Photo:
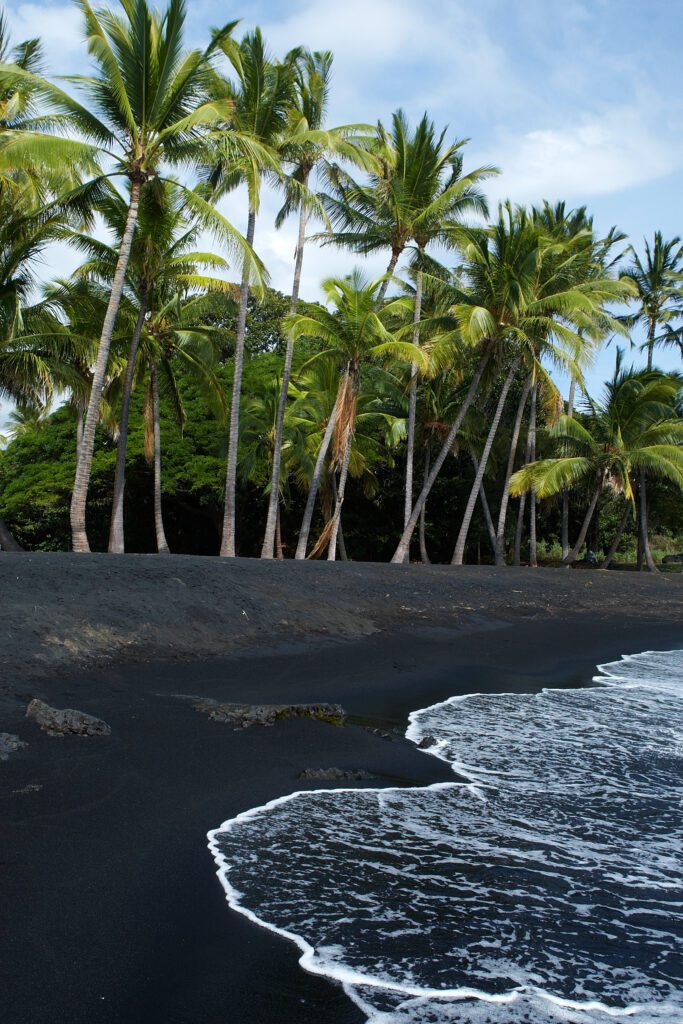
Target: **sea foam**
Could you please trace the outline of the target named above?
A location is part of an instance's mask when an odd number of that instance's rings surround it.
[[[683,651],[640,653],[600,667],[592,687],[525,694],[470,694],[412,713],[406,736],[416,743],[434,739],[427,751],[450,763],[461,781],[411,789],[329,790],[294,793],[231,819],[208,835],[230,905],[253,920],[299,944],[303,968],[338,980],[373,1024],[679,1024],[683,1018]]]

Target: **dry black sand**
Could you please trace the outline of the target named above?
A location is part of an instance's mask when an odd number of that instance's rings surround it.
[[[362,726],[402,731],[408,711],[462,691],[589,684],[596,663],[645,649],[683,647],[683,578],[577,571],[270,563],[131,556],[3,555],[0,559],[0,730],[17,734],[29,744],[0,765],[1,1013],[6,1024],[350,1024],[361,1019],[339,988],[300,970],[295,948],[229,910],[206,847],[205,832],[236,813],[303,786],[297,775],[306,768],[366,769],[380,779],[359,785],[424,784],[450,777],[446,766],[401,739],[383,739]],[[250,702],[330,701],[343,703],[355,723],[342,728],[300,718],[238,732],[197,713],[174,693]],[[34,696],[100,716],[112,726],[111,737],[49,737],[24,718],[26,704]]]

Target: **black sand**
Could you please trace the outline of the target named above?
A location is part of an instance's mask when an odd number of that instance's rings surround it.
[[[364,785],[426,784],[450,777],[447,767],[400,738],[384,739],[362,726],[404,730],[407,712],[459,692],[589,684],[596,663],[644,649],[683,647],[683,579],[561,570],[504,570],[243,562],[175,558],[1,554],[0,730],[17,734],[29,744],[0,765],[2,944],[0,955],[2,1020],[10,1024],[191,1024],[351,1024],[362,1019],[337,986],[302,972],[294,947],[228,910],[206,845],[205,832],[236,813],[307,785],[297,778],[305,768],[365,769],[380,778]],[[331,701],[344,704],[355,723],[342,728],[300,718],[238,732],[197,713],[175,693],[251,702]],[[27,702],[37,696],[59,707],[71,706],[103,718],[113,728],[111,737],[48,737],[24,717]]]

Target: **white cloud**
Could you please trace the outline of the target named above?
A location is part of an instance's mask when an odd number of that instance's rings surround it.
[[[10,3],[5,6],[12,43],[16,44],[28,39],[40,37],[43,43],[49,71],[60,74],[67,73],[82,69],[86,57],[82,26],[82,15],[74,3],[58,4]]]
[[[563,120],[552,126],[530,130],[518,136],[507,133],[501,135],[490,150],[504,173],[489,184],[488,192],[493,201],[508,197],[520,202],[565,199],[580,203],[593,197],[613,193],[653,181],[670,173],[683,162],[683,145],[673,142],[655,111],[645,111],[637,107],[617,107],[598,113],[587,113]]]
[[[521,101],[522,90],[512,74],[503,44],[490,34],[470,5],[457,0],[437,0],[426,7],[408,0],[350,0],[340,5],[337,0],[304,0],[285,19],[262,19],[264,32],[271,46],[279,53],[304,42],[310,49],[331,49],[335,56],[335,81],[332,102],[332,117],[338,120],[376,120],[401,105],[416,116],[426,108],[449,121],[458,133],[464,102],[475,98],[479,117],[496,106],[501,110]]]

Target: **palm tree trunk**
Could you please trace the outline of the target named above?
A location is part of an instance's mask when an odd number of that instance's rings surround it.
[[[345,545],[341,515],[340,514],[338,528],[338,545],[340,557],[342,561],[348,561],[347,551]],[[338,489],[336,477],[336,473],[332,472],[332,480],[333,494],[335,505],[338,497]]]
[[[521,563],[521,551],[526,505],[526,491],[520,497],[518,507],[513,557],[513,565],[519,567]],[[531,462],[531,434],[529,429],[527,433],[524,464],[527,465]]]
[[[505,529],[509,496],[508,489],[509,481],[513,471],[524,412],[534,376],[529,375],[526,382],[519,401],[512,434],[504,484],[501,499],[497,528],[494,541],[495,564],[502,567],[505,563]]]
[[[375,303],[375,311],[379,310],[383,304],[390,281],[389,278],[393,274],[402,251],[402,249],[397,250],[392,250],[392,254],[385,274],[386,279],[381,284]]]
[[[496,535],[491,513],[485,489],[484,480],[482,476],[478,497],[480,500],[484,517],[492,548],[495,554],[495,549]],[[476,456],[472,453],[471,458],[476,474],[479,469],[479,461]]]
[[[431,564],[426,545],[426,533],[425,529],[426,511],[426,500],[420,512],[419,525],[419,536],[420,556],[423,564]],[[430,462],[431,448],[431,440],[426,444],[423,477],[423,488],[428,478]]]
[[[275,540],[276,558],[279,560],[284,560],[284,556],[281,532],[281,522],[280,503],[278,499],[276,521]]]
[[[462,565],[467,537],[478,495],[480,490],[490,453],[500,422],[509,391],[517,371],[520,359],[516,357],[512,362],[499,397],[494,415],[484,447],[479,465],[469,497],[458,536],[451,564],[456,565]]]
[[[344,499],[353,440],[353,433],[350,432],[348,438],[342,463],[333,519],[328,549],[328,560],[333,562],[336,558],[337,539],[340,522],[342,506]]]
[[[521,566],[521,547],[526,505],[526,492],[520,496],[518,507],[513,556],[513,565],[517,567]]]
[[[244,355],[247,309],[249,293],[249,270],[246,263],[242,274],[235,346],[234,369],[230,418],[230,427],[226,479],[223,531],[220,554],[225,557],[235,557],[236,478],[239,441],[239,425],[241,390]],[[250,249],[253,244],[256,214],[251,208],[248,215],[247,240]]]
[[[162,511],[161,474],[160,406],[158,382],[156,365],[153,364],[150,371],[151,377],[154,443],[154,513],[157,550],[159,554],[169,554],[170,552],[165,534]]]
[[[95,441],[95,434],[99,417],[100,403],[107,367],[112,336],[123,290],[137,218],[141,183],[137,180],[132,180],[130,202],[110,295],[104,320],[92,382],[91,390],[77,465],[70,509],[70,520],[72,535],[72,547],[75,552],[90,552],[86,529],[86,506]]]
[[[647,519],[647,489],[645,475],[642,471],[639,476],[640,503],[639,510],[639,522],[637,548],[637,570],[642,572],[644,562],[648,567],[652,566],[651,571],[658,571],[654,563],[649,546]],[[650,315],[647,336],[647,370],[652,371],[656,324],[656,319]]]
[[[288,335],[286,344],[281,391],[277,411],[270,493],[267,518],[261,557],[267,559],[273,557],[273,543],[279,499],[279,487],[283,433],[294,347],[294,341]],[[291,313],[296,311],[299,293],[305,241],[305,232],[307,216],[304,201],[300,203],[299,225],[290,308]],[[308,174],[303,178],[303,184],[307,186]]]
[[[566,558],[569,550],[569,492],[565,490],[562,497],[561,543],[562,549],[562,559]],[[567,407],[567,415],[571,417],[573,414],[576,381],[573,376],[571,379]]]
[[[627,503],[626,509],[618,526],[608,551],[600,566],[601,569],[608,569],[615,555],[624,530],[632,511],[631,505]]]
[[[319,450],[309,491],[294,559],[301,560],[306,559],[306,552],[316,499],[322,477],[325,462],[337,420],[338,406],[336,402],[328,422]]]
[[[414,506],[409,520],[403,532],[391,561],[395,563],[403,563],[409,549],[410,541],[423,507],[438,475],[449,453],[468,410],[476,396],[483,373],[491,353],[490,347],[486,344],[481,355],[474,375],[467,393],[445,440],[444,441],[421,492]]]
[[[124,530],[124,502],[126,455],[130,404],[139,343],[146,313],[147,301],[146,295],[141,295],[140,310],[132,337],[124,379],[114,482],[112,514],[108,549],[110,553],[123,553],[125,549]]]
[[[569,566],[575,561],[585,541],[600,495],[602,488],[602,483],[594,491],[575,545],[563,561],[563,564]]]
[[[16,541],[4,520],[0,516],[0,551],[11,552],[19,552],[24,550],[22,546]]]
[[[641,472],[640,479],[640,504],[639,527],[641,550],[643,559],[649,571],[653,573],[659,573],[659,570],[654,561],[651,551],[649,539],[646,480],[645,474]]]
[[[532,489],[529,496],[530,508],[529,566],[537,568],[537,542],[536,491]],[[531,395],[529,432],[530,444],[530,458],[533,463],[536,458],[537,411],[537,403],[538,385],[534,384]]]
[[[407,433],[407,446],[403,527],[407,525],[412,509],[413,495],[414,451],[418,380],[417,375],[417,366],[413,363],[411,367],[411,378],[409,398],[409,411]],[[414,322],[412,343],[419,347],[421,308],[423,285],[423,277],[422,270],[417,270],[413,324]],[[406,555],[406,560],[409,560],[409,550]]]
[[[84,421],[83,420],[83,411],[79,404],[76,411],[77,412],[76,435],[76,462],[79,458],[82,445]]]

